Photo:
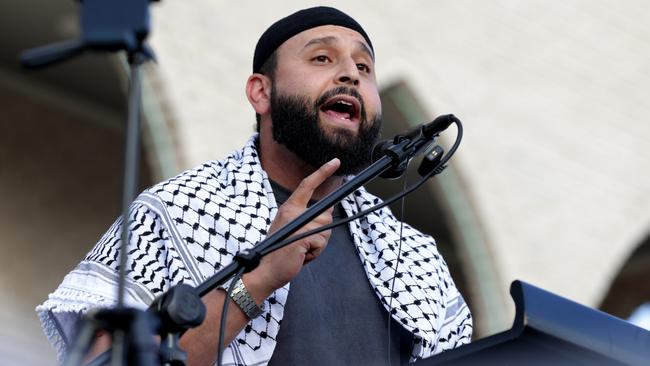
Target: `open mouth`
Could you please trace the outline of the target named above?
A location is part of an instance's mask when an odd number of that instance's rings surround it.
[[[335,118],[353,122],[358,122],[360,113],[360,103],[356,98],[344,95],[339,95],[328,100],[320,109],[324,113]]]

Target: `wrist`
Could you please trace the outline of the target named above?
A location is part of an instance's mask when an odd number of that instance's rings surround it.
[[[260,275],[259,271],[254,270],[254,271],[247,273],[242,276],[242,281],[247,290],[252,298],[260,308],[264,302],[271,294],[275,289],[269,284],[265,280],[266,276]]]

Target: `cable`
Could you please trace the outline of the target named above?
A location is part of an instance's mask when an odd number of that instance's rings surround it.
[[[394,202],[407,195],[418,188],[423,184],[441,168],[445,168],[439,164],[432,172],[423,178],[414,185],[406,190],[395,195],[382,203],[360,212],[350,217],[337,221],[331,223],[297,235],[286,239],[283,241],[262,251],[260,255],[264,256],[273,251],[289,244],[293,242],[304,238],[349,222],[357,219],[393,203]]]
[[[266,250],[261,253],[263,256],[273,251],[293,242],[304,238],[349,222],[357,219],[386,206],[394,202],[418,188],[430,177],[428,175],[427,178],[423,178],[412,187],[405,191],[399,193],[382,203],[360,212],[350,217],[337,221],[331,223],[297,235],[286,239],[279,243],[266,249]]]
[[[217,365],[220,366],[222,365],[222,361],[224,345],[224,340],[227,317],[228,308],[230,301],[231,294],[238,279],[244,274],[245,268],[241,268],[233,277],[227,291],[222,310],[220,323],[219,338],[217,352]]]

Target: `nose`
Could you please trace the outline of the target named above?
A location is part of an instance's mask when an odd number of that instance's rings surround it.
[[[336,82],[340,84],[347,85],[358,86],[360,79],[360,75],[355,61],[351,59],[347,59],[346,61],[342,62],[337,72],[336,78]]]

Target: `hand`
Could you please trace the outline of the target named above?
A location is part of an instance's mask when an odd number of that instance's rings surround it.
[[[253,271],[243,276],[243,281],[249,292],[255,301],[260,304],[274,291],[283,286],[297,276],[302,266],[318,257],[325,248],[332,230],[327,230],[299,240],[269,254],[262,259],[259,266]],[[317,188],[339,168],[341,162],[337,159],[333,159],[302,180],[298,187],[283,205],[279,207],[277,214],[268,232],[272,233],[297,217],[305,211],[308,203]],[[308,231],[328,224],[332,222],[332,209],[328,209],[295,233],[294,235]]]

